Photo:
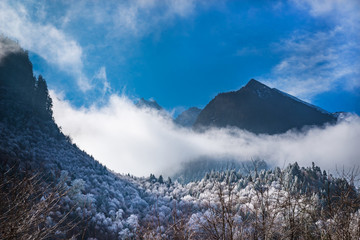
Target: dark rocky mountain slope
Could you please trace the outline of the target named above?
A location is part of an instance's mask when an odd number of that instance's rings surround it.
[[[253,79],[238,91],[236,91],[218,94],[200,113],[194,125],[194,129],[200,129],[204,127],[225,127],[232,126],[247,130],[258,134],[262,133],[269,134],[274,134],[283,133],[291,129],[300,129],[306,126],[316,125],[319,126],[329,123],[333,123],[337,120],[334,115],[285,93],[274,88],[271,88]]]

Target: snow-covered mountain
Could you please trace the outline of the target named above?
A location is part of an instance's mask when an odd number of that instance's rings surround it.
[[[273,88],[271,88],[253,79],[239,90],[233,92],[221,93],[214,98],[200,113],[194,125],[196,129],[207,127],[221,127],[234,126],[256,133],[263,133],[272,134],[283,133],[291,129],[300,129],[306,126],[310,126],[315,125],[320,126],[329,123],[336,123],[336,116],[324,110],[300,100],[290,95]]]

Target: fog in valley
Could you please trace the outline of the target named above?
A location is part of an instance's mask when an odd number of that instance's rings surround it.
[[[180,127],[174,124],[170,115],[146,108],[139,109],[127,96],[112,95],[107,103],[101,107],[77,108],[73,106],[58,93],[52,92],[54,117],[57,124],[62,128],[63,132],[71,137],[74,143],[112,170],[119,173],[128,173],[138,176],[147,176],[151,173],[169,175],[175,174],[185,162],[208,157],[214,159],[235,159],[239,161],[246,161],[254,159],[263,159],[271,166],[283,167],[296,161],[302,166],[311,166],[312,161],[323,169],[333,171],[355,167],[359,165],[360,149],[358,145],[360,141],[360,120],[358,116],[349,114],[343,118],[335,125],[329,125],[321,128],[317,127],[304,129],[302,132],[290,131],[286,133],[277,135],[257,135],[238,129],[210,129],[204,132],[196,132],[191,129]]]

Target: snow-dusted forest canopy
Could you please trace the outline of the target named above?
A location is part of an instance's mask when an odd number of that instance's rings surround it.
[[[282,168],[265,168],[262,162],[254,161],[240,169],[226,169],[204,173],[198,180],[180,184],[177,180],[160,176],[139,177],[114,173],[72,143],[70,137],[64,135],[52,118],[51,103],[45,79],[41,76],[35,77],[27,53],[9,39],[3,38],[1,44],[15,46],[0,61],[0,180],[0,239],[63,239],[73,237],[79,239],[317,239],[360,239],[360,197],[356,182],[358,175],[356,170],[349,172],[345,171],[335,176],[322,170],[314,164],[304,168],[295,163]]]

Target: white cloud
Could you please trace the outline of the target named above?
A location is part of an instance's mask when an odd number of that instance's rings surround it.
[[[347,16],[347,20],[345,19],[338,19],[336,20],[345,21],[349,20],[351,21],[358,20],[358,11],[360,7],[360,2],[357,0],[345,0],[347,1],[341,0],[293,0],[297,7],[302,8],[309,11],[311,15],[316,16],[326,16],[331,15],[332,18],[335,18]]]
[[[171,120],[156,112],[136,108],[130,100],[123,96],[112,95],[107,105],[99,108],[95,106],[77,109],[70,105],[67,101],[59,99],[54,92],[50,92],[54,102],[54,114],[55,120],[62,128],[65,133],[70,135],[78,146],[86,151],[111,169],[121,173],[131,173],[139,176],[151,173],[160,174],[170,174],[177,170],[183,162],[192,160],[205,156],[234,158],[240,160],[247,160],[258,157],[266,160],[271,163],[282,166],[288,163],[296,161],[305,166],[311,165],[312,160],[326,170],[334,170],[336,166],[341,167],[349,167],[359,164],[360,149],[357,145],[360,141],[360,120],[357,116],[327,128],[314,128],[304,133],[289,133],[271,136],[265,135],[259,136],[243,131],[231,129],[213,129],[203,133],[197,133],[187,129],[180,128],[174,125]]]
[[[193,16],[197,7],[210,5],[214,1],[176,0],[167,0],[163,1],[147,0],[103,1],[88,1],[84,0],[59,2],[37,1],[32,0],[24,1],[15,1],[5,0],[0,2],[0,32],[19,41],[21,47],[39,55],[48,62],[56,66],[61,70],[70,74],[76,81],[82,91],[93,90],[97,91],[94,78],[85,73],[92,64],[85,65],[87,54],[91,54],[102,49],[110,47],[117,50],[117,61],[121,61],[129,51],[133,51],[133,45],[135,41],[153,33],[157,37],[177,19],[183,19]],[[109,81],[103,79],[104,91],[109,90]],[[84,43],[84,48],[74,38],[75,34]],[[91,34],[101,32],[101,36]],[[124,52],[118,52],[119,48]],[[74,36],[69,35],[71,31]]]
[[[94,78],[101,81],[103,87],[101,92],[103,96],[107,93],[111,91],[111,87],[109,82],[107,78],[106,69],[104,66],[102,66],[95,75]]]
[[[7,1],[0,1],[0,32],[7,36],[18,40],[22,47],[35,53],[43,57],[46,61],[59,67],[60,69],[69,73],[76,79],[79,86],[83,91],[89,90],[91,87],[89,81],[83,71],[83,64],[82,60],[83,54],[81,46],[74,40],[65,33],[53,25],[46,23],[32,21],[27,9],[22,4],[18,3],[11,4]]]
[[[268,84],[281,89],[306,100],[310,100],[315,96],[321,93],[334,90],[340,86],[346,90],[352,91],[360,87],[360,48],[358,44],[360,40],[359,30],[360,24],[358,14],[360,10],[360,5],[358,1],[319,0],[303,1],[294,0],[296,6],[309,12],[316,20],[327,21],[330,27],[329,30],[324,30],[316,32],[303,31],[299,30],[294,32],[287,38],[274,45],[274,50],[283,55],[283,59],[273,68],[271,73],[265,76],[259,78]]]
[[[152,0],[148,1],[140,0],[136,0],[130,1],[118,5],[116,10],[112,16],[113,26],[113,35],[120,37],[130,37],[128,36],[142,37],[150,33],[160,31],[171,23],[175,18],[185,18],[191,16],[194,12],[196,5],[202,2],[191,0],[174,0],[158,1]]]
[[[130,39],[138,38],[139,39],[150,34],[159,34],[165,29],[169,27],[177,19],[185,19],[194,16],[199,7],[205,8],[219,1],[215,0],[166,0],[162,1],[152,0],[136,0],[114,1],[92,2],[81,0],[70,4],[66,15],[63,19],[63,23],[66,25],[80,18],[97,25],[102,25],[106,30],[109,36],[113,38]]]

